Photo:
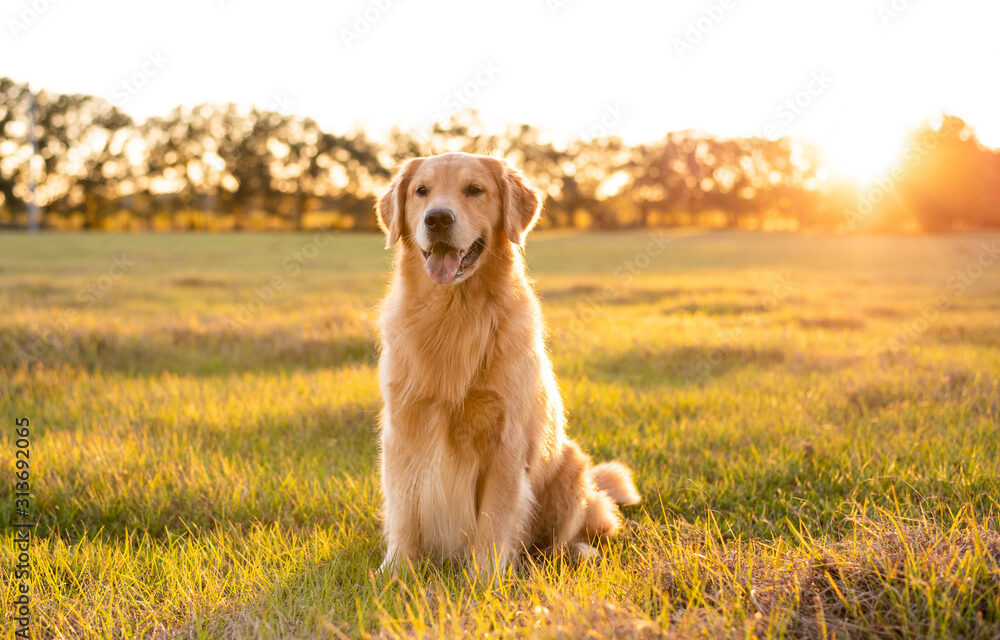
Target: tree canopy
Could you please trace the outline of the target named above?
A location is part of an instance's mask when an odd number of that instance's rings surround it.
[[[543,226],[604,229],[688,225],[773,229],[879,229],[936,231],[1000,226],[1000,153],[982,146],[971,127],[955,115],[922,125],[912,136],[898,164],[872,185],[859,186],[833,180],[823,166],[818,151],[796,138],[721,138],[694,131],[674,131],[646,144],[629,145],[614,136],[575,139],[558,145],[530,124],[510,124],[504,130],[488,131],[474,111],[459,112],[429,131],[394,130],[379,140],[358,129],[342,133],[326,132],[312,118],[232,105],[202,104],[138,122],[100,97],[33,92],[27,85],[0,77],[0,226],[25,227],[31,203],[42,210],[41,225],[50,228],[123,229],[375,229],[372,206],[402,159],[448,151],[464,151],[501,156],[520,168],[545,197]]]

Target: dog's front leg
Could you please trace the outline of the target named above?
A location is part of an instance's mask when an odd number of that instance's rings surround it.
[[[416,510],[416,494],[413,484],[412,463],[405,453],[405,449],[388,436],[388,429],[383,436],[380,467],[383,496],[383,522],[386,547],[386,554],[378,572],[384,575],[393,575],[409,561],[417,557],[419,550],[419,519]]]
[[[417,533],[412,523],[415,519],[415,515],[409,512],[404,511],[405,506],[395,504],[393,500],[387,499],[383,508],[384,531],[386,546],[386,553],[379,569],[380,574],[388,576],[395,575],[400,568],[405,568],[407,562],[414,559],[418,552],[418,542]]]
[[[477,503],[478,507],[475,535],[473,541],[474,564],[482,575],[504,570],[523,548],[534,501],[525,464],[516,462],[524,459],[520,451],[499,451],[491,458],[495,462],[486,466],[481,472],[477,489]]]

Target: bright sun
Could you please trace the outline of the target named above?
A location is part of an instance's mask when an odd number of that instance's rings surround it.
[[[852,181],[859,186],[867,186],[879,180],[900,160],[905,148],[905,133],[896,131],[872,128],[871,130],[853,130],[848,134],[832,136],[819,142],[822,159],[834,178]]]

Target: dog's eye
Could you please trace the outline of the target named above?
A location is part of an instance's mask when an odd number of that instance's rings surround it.
[[[476,184],[472,184],[467,186],[465,191],[467,196],[476,196],[481,194],[484,192],[483,188]]]
[[[416,189],[415,191],[417,195],[421,196],[425,196],[427,195],[428,191],[427,187],[423,185],[419,185]]]

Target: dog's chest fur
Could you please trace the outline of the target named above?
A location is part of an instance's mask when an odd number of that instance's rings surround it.
[[[384,464],[390,465],[394,490],[405,496],[419,525],[421,548],[429,555],[442,559],[458,555],[469,547],[469,538],[475,530],[482,473],[488,464],[491,449],[496,437],[496,425],[503,421],[503,409],[497,396],[490,392],[473,391],[462,406],[451,410],[434,403],[424,403],[418,415],[411,414],[422,426],[418,433],[390,418],[384,420],[382,437]]]
[[[499,328],[491,313],[477,315],[480,322],[469,322],[469,316],[456,312],[445,316],[442,323],[440,314],[408,314],[397,308],[387,320],[379,369],[385,408],[382,426],[382,450],[385,482],[393,483],[392,489],[414,510],[413,517],[419,522],[420,544],[425,553],[442,558],[451,557],[469,547],[469,538],[475,530],[483,471],[489,466],[491,454],[505,424],[506,408],[496,389],[497,369],[491,365]],[[425,319],[438,317],[437,326],[430,326]]]

